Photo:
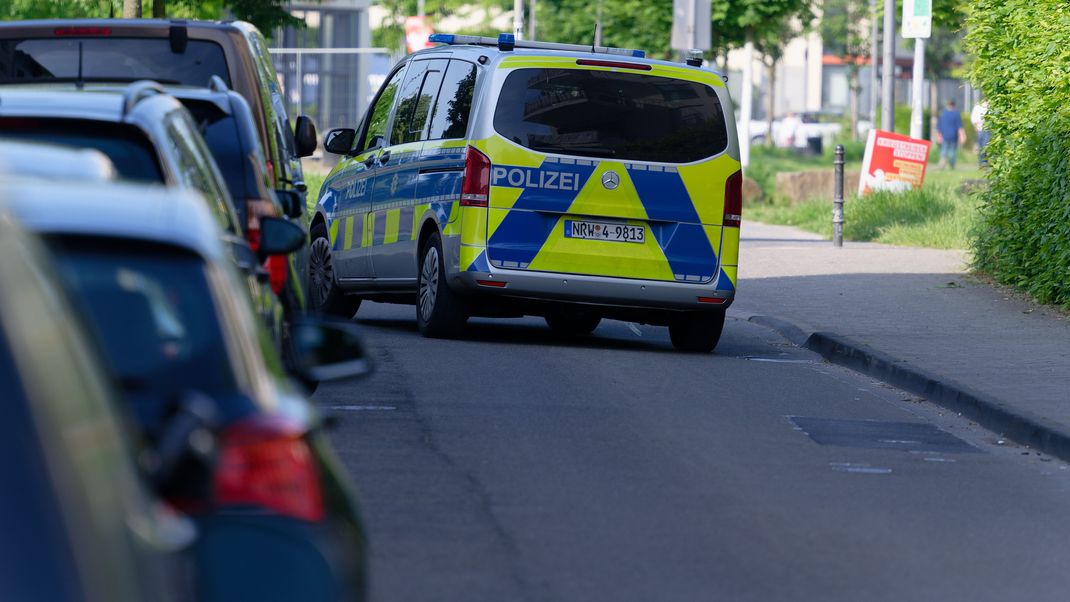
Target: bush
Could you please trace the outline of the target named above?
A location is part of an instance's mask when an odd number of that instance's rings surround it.
[[[1070,102],[1070,6],[1063,0],[974,0],[967,24],[967,46],[976,58],[972,68],[972,79],[990,103],[985,123],[992,136],[986,152],[990,167],[989,190],[981,209],[982,217],[972,239],[976,267],[992,275],[997,281],[1023,289],[1041,302],[1070,306]]]

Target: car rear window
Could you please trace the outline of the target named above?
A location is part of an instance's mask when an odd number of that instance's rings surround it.
[[[116,123],[63,119],[21,118],[0,118],[0,131],[4,138],[57,144],[71,147],[96,149],[105,154],[113,163],[121,179],[146,183],[164,183],[163,175],[153,146],[144,134],[134,126]]]
[[[694,162],[721,153],[727,148],[728,139],[723,109],[713,88],[700,83],[657,76],[596,70],[531,68],[515,70],[506,78],[498,99],[494,120],[495,131],[512,141],[535,151],[624,160],[674,163]]]
[[[230,80],[222,47],[213,42],[190,39],[181,53],[173,52],[168,38],[123,38],[97,37],[85,38],[59,37],[36,39],[9,39],[0,41],[0,84],[37,82],[75,81],[78,77],[80,67],[84,81],[121,82],[150,79],[166,84],[180,85],[207,86],[212,75],[219,75],[229,86]]]

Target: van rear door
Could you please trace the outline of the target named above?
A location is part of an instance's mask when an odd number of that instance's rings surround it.
[[[501,81],[493,121],[495,134],[481,144],[492,163],[488,224],[488,259],[493,267],[601,276],[707,283],[718,277],[726,183],[741,168],[737,159],[729,156],[728,97],[721,80],[710,72],[651,64],[569,58],[515,56],[501,61],[500,69],[512,68]]]

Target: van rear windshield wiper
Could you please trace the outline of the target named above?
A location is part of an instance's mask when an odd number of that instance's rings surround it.
[[[533,150],[544,152],[554,152],[564,154],[569,154],[589,156],[611,157],[616,155],[617,151],[609,148],[599,147],[577,147],[558,145],[539,144],[528,146]]]

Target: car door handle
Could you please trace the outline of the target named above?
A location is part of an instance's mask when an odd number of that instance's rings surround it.
[[[391,151],[385,150],[378,156],[379,164],[385,164],[390,160]]]
[[[376,156],[375,155],[371,155],[364,160],[363,163],[366,167],[370,169],[374,166],[376,160]]]

